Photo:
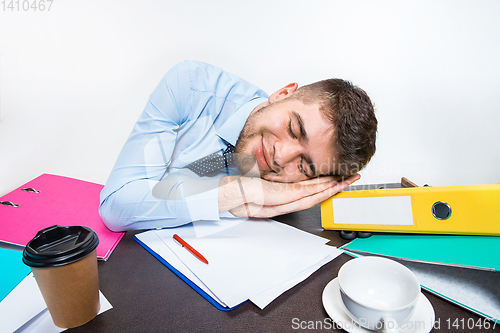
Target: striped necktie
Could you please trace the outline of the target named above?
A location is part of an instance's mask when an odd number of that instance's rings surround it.
[[[212,154],[202,158],[186,166],[186,167],[200,176],[203,176],[215,171],[225,168],[234,163],[234,157],[233,152],[235,147],[229,143],[227,148],[222,155],[218,152]]]

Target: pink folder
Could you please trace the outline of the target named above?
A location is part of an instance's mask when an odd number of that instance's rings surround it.
[[[36,234],[40,230],[56,224],[64,226],[79,225],[89,227],[97,233],[99,238],[99,244],[97,248],[97,257],[101,260],[106,260],[124,235],[124,232],[111,232],[104,224],[98,213],[100,191],[102,190],[103,185],[88,182],[66,177],[48,174],[44,174],[0,198],[0,241],[25,246]]]

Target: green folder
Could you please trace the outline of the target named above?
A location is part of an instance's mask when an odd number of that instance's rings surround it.
[[[22,252],[8,249],[0,248],[0,265],[2,273],[0,275],[0,301],[4,299],[31,271],[30,267],[26,266],[22,261]]]
[[[490,236],[433,235],[403,234],[375,234],[368,238],[360,238],[356,239],[342,247],[342,249],[355,253],[379,255],[420,262],[435,263],[472,268],[500,271],[500,237]]]

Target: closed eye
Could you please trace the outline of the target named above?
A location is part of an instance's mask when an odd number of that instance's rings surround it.
[[[304,168],[304,158],[301,158],[299,165],[299,171],[303,174],[309,177],[307,174],[305,169]]]
[[[297,139],[297,137],[294,133],[292,129],[292,121],[290,118],[288,125],[288,131],[290,135],[293,139]]]

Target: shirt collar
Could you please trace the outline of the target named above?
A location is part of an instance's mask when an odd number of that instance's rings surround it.
[[[240,133],[243,128],[245,124],[247,119],[252,111],[259,105],[267,101],[267,98],[258,97],[258,98],[253,99],[243,105],[216,131],[218,136],[225,141],[235,146]]]

